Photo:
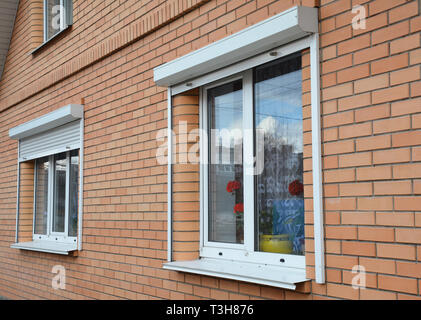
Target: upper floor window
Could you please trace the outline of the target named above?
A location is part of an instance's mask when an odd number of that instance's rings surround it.
[[[65,29],[72,24],[72,0],[44,0],[44,38],[44,42],[46,42],[52,38],[61,31]]]

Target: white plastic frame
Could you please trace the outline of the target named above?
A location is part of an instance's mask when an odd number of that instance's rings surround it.
[[[69,189],[70,181],[70,150],[66,154],[66,183],[65,187],[66,191],[65,200],[65,227],[64,232],[52,232],[53,214],[53,204],[55,184],[55,168],[54,155],[49,155],[48,180],[48,195],[47,234],[45,235],[35,233],[36,207],[36,203],[37,169],[37,162],[35,162],[34,171],[34,191],[33,234],[33,240],[36,241],[45,240],[63,243],[77,243],[78,237],[69,237],[68,234],[69,201],[70,187]],[[78,201],[80,201],[81,194],[80,193]],[[80,158],[80,151],[79,153],[79,160]]]

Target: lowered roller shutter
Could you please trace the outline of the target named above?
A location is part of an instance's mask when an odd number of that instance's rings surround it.
[[[21,139],[19,149],[19,161],[25,161],[45,156],[67,151],[80,148],[80,131],[81,133],[80,125],[81,121],[79,120],[58,127],[54,129],[43,132],[30,137]]]

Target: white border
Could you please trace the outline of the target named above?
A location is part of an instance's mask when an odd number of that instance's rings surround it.
[[[320,97],[320,68],[319,45],[319,34],[317,33],[311,36],[310,55],[311,77],[311,103],[312,139],[312,164],[313,186],[313,204],[314,226],[315,260],[315,266],[316,282],[320,284],[325,283],[324,239],[323,216],[324,209],[323,206],[323,182],[322,177],[321,136],[321,128]]]

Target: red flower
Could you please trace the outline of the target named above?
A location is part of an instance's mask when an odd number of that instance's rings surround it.
[[[243,203],[239,203],[235,205],[234,208],[234,213],[238,214],[239,213],[243,213],[244,211],[244,207]]]
[[[226,188],[227,192],[231,193],[235,190],[240,189],[241,185],[241,183],[237,181],[233,180],[235,181],[229,181]]]
[[[240,189],[241,185],[241,183],[237,181],[232,181],[232,189],[235,190]]]
[[[232,181],[229,181],[226,188],[227,192],[232,193],[233,189],[232,186],[233,188],[232,183]]]
[[[298,180],[294,180],[294,181],[290,183],[288,189],[291,195],[299,196],[302,192],[303,194],[303,184]]]

